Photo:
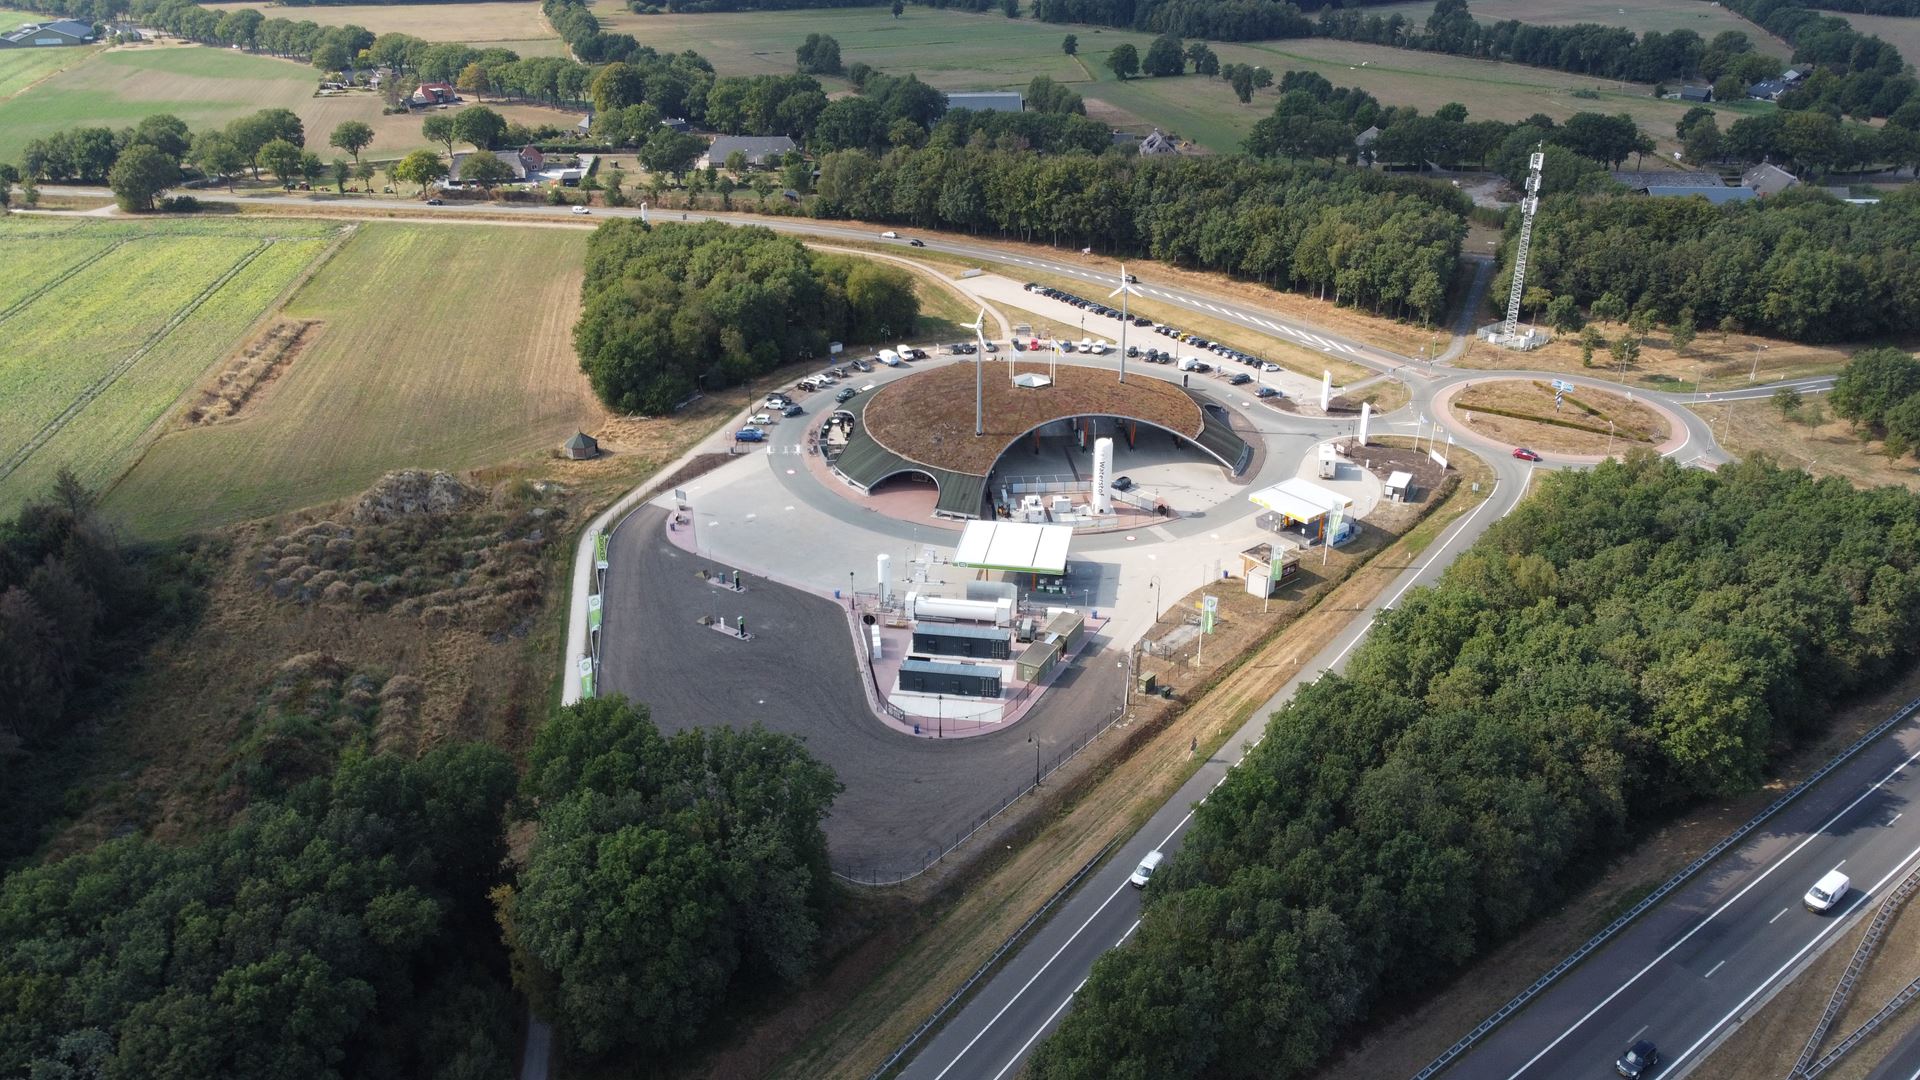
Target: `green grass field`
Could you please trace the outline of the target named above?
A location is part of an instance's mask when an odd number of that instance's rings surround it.
[[[92,485],[107,485],[132,463],[176,401],[272,306],[293,279],[323,250],[334,227],[302,222],[56,222],[16,218],[0,226],[0,398],[9,404],[0,414],[0,509],[9,509],[42,489],[64,464]]]
[[[1845,19],[1857,31],[1878,36],[1897,48],[1909,64],[1920,63],[1920,17],[1874,16],[1843,12],[1827,12]]]
[[[481,46],[499,46],[513,49],[523,55],[564,55],[564,47],[546,19],[539,4],[528,0],[468,0],[455,6],[444,3],[406,4],[333,4],[272,8],[247,0],[223,0],[201,6],[219,12],[252,7],[269,16],[297,20],[310,20],[323,26],[358,25],[378,34],[393,32],[413,35],[432,41],[455,41]]]
[[[198,131],[262,108],[285,107],[294,110],[306,124],[307,147],[328,158],[336,152],[326,146],[327,135],[343,120],[361,120],[377,132],[369,154],[384,159],[429,145],[421,135],[419,115],[381,116],[382,99],[369,93],[316,98],[317,74],[309,65],[234,51],[197,46],[143,46],[92,51],[88,58],[0,101],[0,161],[17,161],[27,142],[60,129],[82,125],[129,127],[151,113],[170,112]],[[578,116],[538,106],[494,106],[504,115],[527,123],[575,124]]]
[[[233,420],[165,433],[111,492],[106,506],[146,535],[166,535],[317,503],[361,491],[387,470],[413,466],[454,469],[485,465],[549,449],[580,427],[591,429],[603,415],[577,366],[570,335],[577,312],[585,233],[561,229],[364,224],[284,307],[286,317],[320,321],[308,347]]]
[[[1560,25],[1583,23],[1625,27],[1639,33],[1654,31],[1665,33],[1689,28],[1707,40],[1728,29],[1744,32],[1759,50],[1786,58],[1792,49],[1727,8],[1699,0],[1470,0],[1469,10],[1479,22],[1496,22],[1514,19],[1537,25]],[[1433,0],[1410,0],[1406,2],[1367,7],[1367,14],[1379,13],[1383,18],[1398,14],[1423,24],[1434,7]]]

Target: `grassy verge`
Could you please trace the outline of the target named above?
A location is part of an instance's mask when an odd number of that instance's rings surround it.
[[[1784,466],[1804,468],[1815,476],[1837,476],[1860,488],[1891,484],[1920,490],[1920,463],[1911,457],[1892,458],[1881,443],[1856,432],[1847,422],[1832,419],[1822,395],[1809,395],[1794,417],[1785,416],[1768,400],[1709,403],[1690,408],[1711,426],[1722,446],[1740,457],[1765,453]]]
[[[1491,488],[1492,472],[1482,461],[1459,452],[1460,483],[1407,534],[1347,567],[1341,578],[1189,694],[1191,705],[1172,707],[1159,719],[1132,718],[1116,732],[1118,747],[1103,761],[1090,761],[1081,777],[1060,782],[1027,816],[1031,835],[1008,851],[999,837],[986,843],[972,873],[955,879],[929,903],[910,905],[876,940],[882,944],[851,953],[844,963],[869,973],[854,986],[836,984],[836,972],[826,978],[844,997],[816,1010],[818,1027],[770,1073],[777,1077],[864,1077],[1069,876],[1116,836],[1126,835],[1172,795],[1199,765],[1187,752],[1190,739],[1212,752],[1309,662],[1325,642],[1390,585],[1442,528],[1479,505]],[[870,913],[894,902],[884,893],[860,899]]]

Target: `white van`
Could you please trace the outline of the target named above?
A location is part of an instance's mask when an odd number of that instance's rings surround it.
[[[1178,370],[1185,371],[1192,371],[1197,370],[1199,363],[1197,357],[1188,356],[1181,359],[1178,364]]]
[[[1816,913],[1825,913],[1833,909],[1848,893],[1850,886],[1850,878],[1836,869],[1828,872],[1804,895],[1803,902],[1808,909]]]
[[[1164,860],[1164,853],[1158,850],[1154,850],[1145,857],[1129,878],[1129,883],[1137,888],[1145,888],[1157,868]]]
[[[881,349],[878,354],[878,359],[883,363],[890,367],[896,367],[900,366],[902,362],[900,356],[895,350],[889,349]]]

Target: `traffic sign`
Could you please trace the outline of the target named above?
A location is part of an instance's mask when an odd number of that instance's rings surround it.
[[[1552,388],[1558,392],[1563,393],[1571,392],[1576,389],[1575,385],[1569,382],[1562,380],[1556,379],[1551,382]]]

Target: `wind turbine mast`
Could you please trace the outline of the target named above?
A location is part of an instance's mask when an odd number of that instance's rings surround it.
[[[969,327],[974,331],[976,339],[976,437],[982,436],[984,432],[983,388],[984,384],[983,364],[985,355],[984,322],[987,312],[986,308],[981,307],[975,322]]]
[[[1128,299],[1134,292],[1133,279],[1127,274],[1123,262],[1120,266],[1121,285],[1108,296],[1120,296],[1122,300],[1122,330],[1119,343],[1119,381],[1123,384],[1125,380],[1126,340],[1127,331],[1131,323]]]

